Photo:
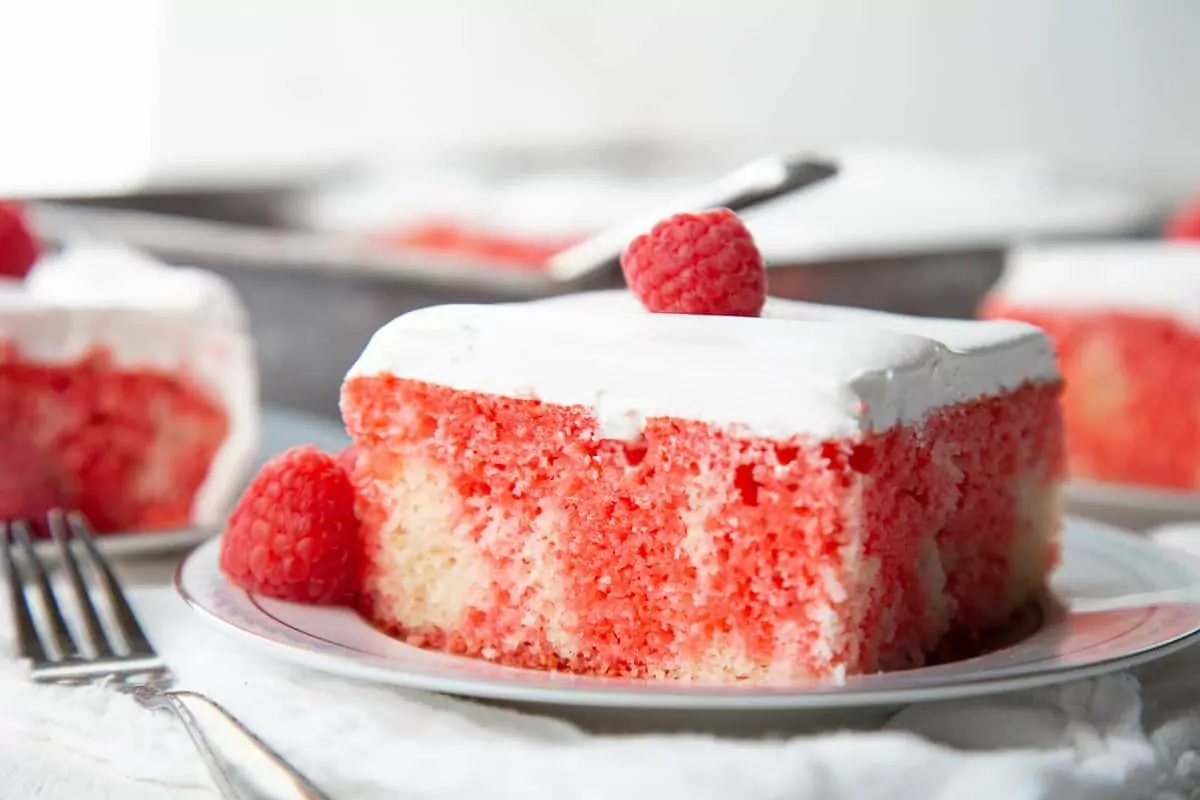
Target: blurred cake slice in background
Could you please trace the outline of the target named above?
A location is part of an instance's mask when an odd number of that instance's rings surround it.
[[[580,152],[572,158],[527,158],[481,154],[463,164],[458,159],[442,165],[381,165],[357,179],[314,192],[296,204],[296,224],[330,233],[370,238],[391,247],[421,249],[507,268],[542,269],[550,255],[616,222],[659,206],[738,163],[713,165],[704,160],[676,159],[669,164],[639,159],[636,171],[624,167],[621,160],[598,160]]]
[[[25,279],[0,280],[0,518],[37,517],[53,506],[84,511],[100,533],[154,531],[221,524],[257,456],[259,432],[257,370],[244,310],[232,288],[216,275],[196,269],[169,266],[121,246],[81,244],[42,258]]]
[[[1010,254],[1004,276],[982,306],[983,317],[1025,320],[1045,329],[1056,343],[1065,384],[1064,403],[1070,465],[1073,476],[1115,483],[1174,489],[1200,489],[1200,243],[1146,241],[1019,248]]]

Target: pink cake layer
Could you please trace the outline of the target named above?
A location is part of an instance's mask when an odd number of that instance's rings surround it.
[[[637,443],[603,439],[590,409],[462,391],[384,375],[350,378],[343,388],[342,409],[359,454],[355,471],[366,550],[361,612],[378,627],[413,644],[517,666],[606,675],[710,681],[788,682],[920,665],[950,632],[976,632],[1000,624],[1044,587],[1057,556],[1058,490],[1062,469],[1058,384],[1031,384],[1006,394],[941,408],[918,424],[836,440],[743,436],[710,424],[674,418],[649,418]]]
[[[1026,321],[1041,327],[1054,341],[1066,387],[1063,400],[1070,471],[1075,476],[1113,482],[1183,490],[1200,489],[1200,345],[1200,335],[1194,327],[1166,315],[1104,309],[1068,309],[1026,308],[994,299],[983,305],[982,316]]]
[[[191,524],[194,501],[229,430],[229,420],[220,405],[187,376],[146,369],[119,369],[108,350],[97,347],[74,362],[47,364],[26,357],[14,343],[0,341],[0,519],[42,519],[51,508],[82,510],[99,533],[152,531],[184,528]]]

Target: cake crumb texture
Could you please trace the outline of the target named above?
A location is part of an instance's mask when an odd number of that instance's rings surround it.
[[[1200,489],[1200,334],[1194,326],[1170,316],[1141,311],[1028,308],[994,299],[983,307],[984,316],[1025,321],[1043,328],[1055,343],[1065,384],[1063,402],[1070,472],[1076,476],[1117,483],[1177,489]]]
[[[748,436],[712,424],[669,417],[647,418],[636,441],[604,439],[591,409],[457,390],[385,374],[347,379],[341,408],[357,451],[354,475],[365,547],[360,611],[378,627],[413,644],[517,666],[600,675],[719,682],[785,683],[921,665],[949,631],[977,631],[1000,624],[1042,588],[1057,558],[1058,492],[1062,461],[1057,383],[1028,384],[1012,392],[937,409],[921,423],[834,440]]]
[[[164,530],[189,526],[193,502],[228,431],[228,421],[221,405],[185,376],[148,369],[118,368],[106,348],[94,348],[76,360],[50,364],[25,358],[15,344],[0,342],[0,455],[0,460],[25,472],[25,492],[1,493],[0,518],[40,517],[50,507],[81,510],[99,533]]]

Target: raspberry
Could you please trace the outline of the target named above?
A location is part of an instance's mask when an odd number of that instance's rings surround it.
[[[246,491],[231,516],[221,542],[220,567],[232,581],[244,589],[276,598],[316,604],[353,604],[358,582],[358,522],[354,512],[355,494],[344,469],[335,458],[310,446],[293,448],[267,462]]]
[[[23,279],[38,259],[40,247],[25,219],[23,211],[19,205],[9,202],[0,202],[0,276]]]
[[[1183,240],[1200,240],[1200,196],[1177,211],[1168,221],[1164,231],[1165,236],[1170,239]]]
[[[637,237],[627,247],[620,261],[627,284],[646,308],[652,312],[738,316],[759,316],[766,298],[766,277],[763,261],[751,235],[738,216],[727,208],[703,212],[678,214],[660,222],[648,233]]]

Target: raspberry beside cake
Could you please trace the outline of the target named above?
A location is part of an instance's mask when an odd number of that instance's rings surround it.
[[[212,273],[164,266],[134,252],[107,246],[83,246],[40,261],[25,280],[0,280],[0,518],[38,518],[51,506],[82,510],[101,533],[220,525],[241,488],[258,446],[257,374],[243,310],[232,289]]]
[[[1064,245],[1017,250],[1010,257],[1004,275],[982,307],[982,316],[1023,320],[1042,327],[1056,343],[1066,387],[1063,400],[1071,473],[1077,476],[1121,483],[1179,489],[1200,488],[1200,314],[1200,245],[1183,243],[1133,242],[1112,244]]]
[[[760,318],[649,314],[619,291],[528,304],[436,307],[406,314],[377,333],[343,385],[342,410],[357,451],[354,474],[364,551],[360,609],[376,625],[415,644],[519,666],[618,676],[776,683],[919,665],[949,632],[976,632],[1000,624],[1043,588],[1056,557],[1061,460],[1057,370],[1050,344],[1038,330],[1021,324],[925,320],[771,300]]]

